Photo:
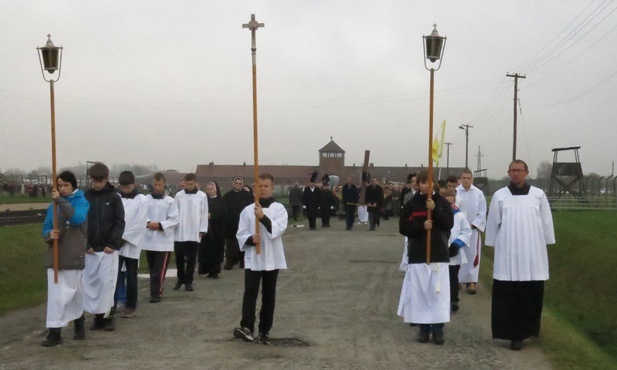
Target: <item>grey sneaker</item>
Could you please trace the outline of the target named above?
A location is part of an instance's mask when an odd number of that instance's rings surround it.
[[[244,327],[236,327],[233,332],[234,337],[237,338],[241,339],[247,342],[253,342],[254,340],[252,331],[248,328]]]
[[[270,345],[271,343],[270,338],[268,333],[260,333],[258,338],[261,343],[265,345]]]

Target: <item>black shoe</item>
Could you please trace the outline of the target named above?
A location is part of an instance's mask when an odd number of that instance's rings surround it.
[[[194,290],[191,283],[187,283],[186,285],[185,283],[185,290],[190,292],[194,291]]]
[[[105,323],[102,313],[99,317],[99,314],[97,314],[94,319],[93,325],[90,328],[90,330],[101,330],[105,329]]]
[[[252,332],[249,328],[243,327],[236,327],[233,332],[233,334],[235,338],[239,338],[247,342],[253,342],[254,340]]]
[[[51,347],[56,346],[62,343],[61,332],[61,328],[50,328],[48,334],[46,338],[41,344],[42,346],[47,347]]]
[[[104,322],[105,323],[105,327],[104,330],[107,331],[114,331],[115,329],[115,325],[114,321],[112,317],[108,317],[110,318],[106,318]]]
[[[453,312],[457,312],[459,310],[459,306],[457,302],[451,304],[451,311]]]
[[[212,276],[213,279],[217,279],[219,278],[219,274],[217,273],[213,273]]]
[[[151,296],[150,301],[148,302],[153,303],[157,303],[161,302],[161,297],[159,296]]]
[[[76,340],[84,340],[85,338],[85,318],[83,315],[78,319],[74,320],[74,334],[73,339]]]
[[[173,290],[178,290],[182,287],[183,283],[179,281],[178,281],[174,287],[173,286]]]
[[[231,270],[233,269],[233,265],[225,265],[223,268],[226,270]]]
[[[433,332],[433,343],[437,345],[443,345],[445,342],[444,332],[443,331]]]
[[[428,343],[430,335],[430,333],[431,332],[427,331],[420,330],[417,340],[420,343]]]
[[[522,340],[512,340],[511,342],[510,349],[514,351],[518,351],[522,350],[523,342]]]
[[[260,333],[258,338],[261,343],[265,345],[270,345],[271,343],[270,338],[268,333]]]

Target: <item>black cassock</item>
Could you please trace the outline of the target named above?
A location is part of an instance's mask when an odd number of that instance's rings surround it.
[[[315,186],[311,192],[310,186],[304,187],[303,199],[303,203],[306,207],[307,217],[315,217],[319,216],[319,210],[321,199],[321,190]]]
[[[212,198],[208,196],[208,204],[210,216],[208,231],[201,240],[199,248],[199,257],[198,255],[199,265],[198,274],[221,273],[221,264],[224,259],[224,252],[226,232],[226,221],[228,220],[226,208],[226,204],[223,198],[219,196]]]

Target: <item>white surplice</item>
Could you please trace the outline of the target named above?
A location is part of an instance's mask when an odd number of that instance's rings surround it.
[[[495,247],[493,278],[504,281],[543,281],[549,279],[549,270],[547,252],[547,244],[555,244],[555,239],[551,209],[545,194],[541,189],[531,186],[528,195],[512,195],[508,187],[498,190],[492,197],[486,231],[485,245]]]
[[[405,323],[426,324],[430,324],[445,323],[450,321],[450,300],[449,269],[447,263],[432,263],[428,265],[424,263],[416,263],[408,265],[404,279],[397,312],[399,316],[403,317]]]
[[[459,283],[476,283],[478,280],[478,276],[480,268],[481,248],[481,232],[485,231],[486,221],[486,213],[487,209],[486,200],[482,191],[473,185],[467,190],[460,184],[456,189],[456,198],[461,200],[460,210],[465,214],[467,220],[472,227],[472,232],[470,240],[469,247],[461,250],[465,252],[468,263],[462,265],[459,274]],[[474,267],[474,261],[478,256],[478,263]]]
[[[156,230],[146,229],[145,235],[141,245],[141,250],[159,251],[163,252],[168,251],[174,251],[174,231],[178,223],[178,209],[176,201],[171,197],[166,195],[161,199],[154,199],[151,194],[146,195],[147,215],[147,222],[159,222],[164,230]]]
[[[464,243],[464,247],[459,248],[459,253],[455,256],[450,258],[449,265],[463,265],[468,263],[465,250],[469,248],[470,239],[472,234],[471,228],[463,213],[459,211],[459,212],[454,213],[454,225],[451,230],[450,237],[448,243],[450,245],[457,239]]]
[[[54,283],[54,273],[53,269],[47,269],[48,290],[47,311],[46,328],[59,328],[66,327],[70,322],[79,318],[83,315],[84,307],[82,277],[82,270],[58,270],[58,283]]]
[[[255,234],[256,230],[256,225],[254,211],[255,205],[254,203],[244,208],[240,215],[240,219],[238,229],[236,236],[241,250],[245,252],[245,257],[244,261],[245,269],[249,269],[255,271],[271,271],[277,269],[287,269],[282,237],[287,227],[288,221],[288,213],[284,206],[280,203],[274,202],[267,208],[263,208],[264,214],[270,219],[272,227],[271,233],[267,231],[266,227],[261,223],[259,224],[261,241],[260,254],[256,254],[256,248],[245,244],[248,238]]]
[[[194,194],[187,194],[184,190],[180,190],[174,198],[177,204],[179,213],[178,224],[175,229],[174,240],[181,242],[191,241],[196,242],[200,242],[199,233],[208,233],[208,203],[207,196],[203,191],[199,190]]]
[[[111,309],[114,304],[114,296],[117,280],[119,263],[118,260],[118,250],[112,253],[98,252],[91,254],[86,253],[85,258],[85,268],[83,272],[84,306],[84,311],[95,314],[105,314],[105,318],[109,316]]]
[[[146,198],[143,194],[139,194],[132,198],[122,198],[125,214],[125,227],[122,239],[126,242],[119,250],[120,257],[121,256],[134,259],[139,259],[141,250],[140,246],[142,243],[145,236],[147,219],[147,206],[145,202]]]

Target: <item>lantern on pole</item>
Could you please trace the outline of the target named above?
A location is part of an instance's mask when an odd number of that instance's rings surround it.
[[[44,80],[50,84],[51,127],[52,168],[52,179],[53,189],[57,189],[56,170],[56,151],[55,128],[55,109],[54,84],[59,80],[61,73],[61,67],[63,46],[55,46],[51,40],[51,35],[47,35],[48,39],[44,47],[37,47],[41,70]],[[59,259],[58,252],[58,239],[53,239],[53,259],[54,283],[58,283],[58,263]],[[58,218],[56,205],[53,205],[53,230],[58,231]],[[55,79],[51,76],[58,70],[57,76]],[[46,71],[48,75],[46,77]]]
[[[424,61],[425,68],[430,71],[430,86],[429,119],[428,173],[428,199],[432,199],[433,183],[433,162],[432,158],[433,130],[433,114],[434,92],[434,72],[440,69],[446,42],[446,37],[439,35],[436,24],[434,24],[434,28],[429,36],[423,36],[424,41],[423,45],[425,58]],[[431,230],[427,230],[426,261],[427,265],[431,263]],[[427,67],[427,59],[432,63],[439,61],[437,68]],[[432,220],[432,212],[428,209],[427,216],[427,220]]]

